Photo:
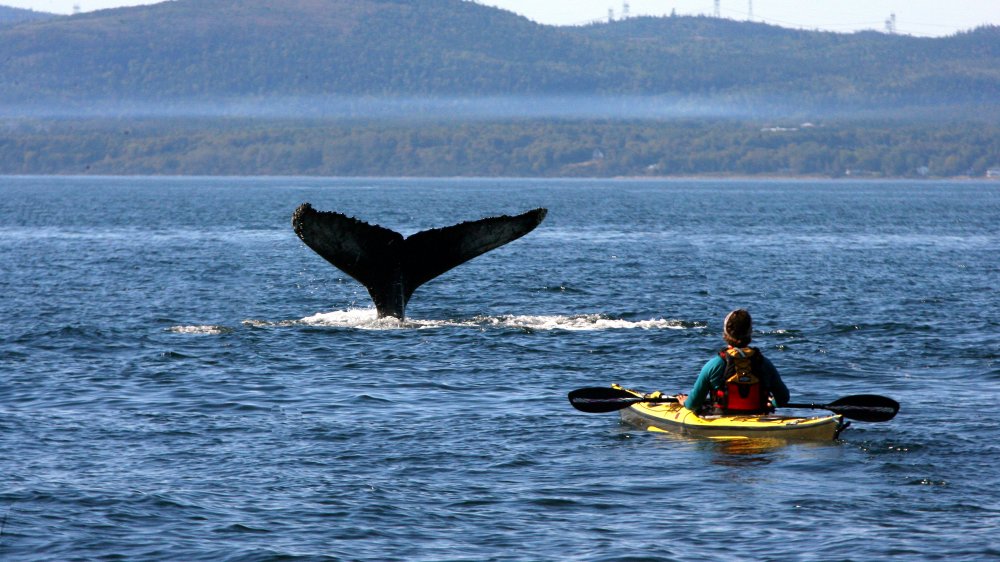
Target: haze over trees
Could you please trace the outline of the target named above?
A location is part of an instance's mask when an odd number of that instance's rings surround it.
[[[10,25],[31,21],[38,21],[58,17],[53,14],[24,9],[2,6],[0,6],[0,27]]]
[[[762,24],[703,17],[637,18],[578,27],[548,27],[498,9],[459,0],[179,0],[153,5],[11,22],[0,9],[0,153],[1,173],[109,173],[405,175],[557,175],[790,174],[904,176],[980,175],[999,164],[1000,28],[986,27],[944,38],[919,38],[871,32],[844,34],[790,30]]]

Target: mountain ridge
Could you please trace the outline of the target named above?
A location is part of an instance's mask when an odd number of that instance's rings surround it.
[[[0,28],[0,73],[11,78],[0,85],[0,103],[46,103],[80,99],[157,100],[265,96],[484,96],[496,95],[726,96],[748,100],[776,99],[809,106],[876,107],[951,104],[990,106],[1000,90],[1000,27],[985,27],[943,38],[919,38],[870,32],[844,34],[787,29],[763,24],[703,17],[643,17],[577,27],[546,26],[504,10],[459,0],[286,0],[278,5],[262,0],[179,0],[152,5],[96,11]]]
[[[11,25],[15,25],[23,22],[38,21],[60,17],[56,14],[26,9],[4,6],[0,5],[0,26]]]

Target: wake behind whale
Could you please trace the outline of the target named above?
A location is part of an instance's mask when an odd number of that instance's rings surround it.
[[[542,207],[514,216],[489,217],[441,228],[422,231],[405,238],[400,233],[335,212],[318,212],[307,202],[294,210],[292,221],[294,231],[304,243],[329,262],[365,286],[375,304],[379,318],[389,316],[404,319],[407,302],[419,286],[463,263],[523,236],[539,225],[548,212]]]

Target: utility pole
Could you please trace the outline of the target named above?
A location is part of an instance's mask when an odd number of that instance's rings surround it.
[[[747,0],[749,1],[748,12],[748,20],[752,21],[753,19],[753,0]]]

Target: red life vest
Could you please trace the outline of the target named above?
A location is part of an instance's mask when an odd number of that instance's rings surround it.
[[[765,384],[757,375],[762,358],[758,348],[736,348],[731,346],[718,353],[725,363],[722,389],[716,391],[716,404],[727,414],[759,414],[773,411],[769,398],[769,391]]]

